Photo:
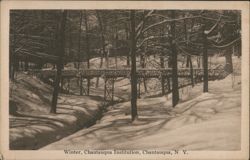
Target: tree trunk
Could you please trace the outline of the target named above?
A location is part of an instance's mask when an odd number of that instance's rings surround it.
[[[161,85],[162,91],[162,95],[165,95],[165,77],[161,77]],[[163,52],[160,57],[160,63],[161,69],[164,69],[165,68],[164,63],[164,57]]]
[[[51,108],[50,112],[52,113],[56,113],[57,104],[59,89],[59,84],[61,80],[61,75],[63,66],[63,62],[65,43],[65,27],[66,23],[67,11],[65,10],[62,12],[60,26],[59,30],[57,43],[58,43],[56,48],[57,54],[59,57],[59,59],[57,63],[57,71],[55,79],[53,95],[52,100]]]
[[[186,43],[186,47],[188,44],[188,35],[187,28],[186,19],[184,19],[184,31]],[[191,59],[190,55],[187,55],[186,64],[186,68],[189,68],[190,60]],[[184,14],[184,16],[185,16],[185,15]]]
[[[177,56],[178,52],[177,54],[176,43],[174,42],[175,36],[175,21],[171,22],[171,31],[172,35],[170,39],[170,43],[172,54],[172,104],[174,108],[178,103],[179,99],[178,82],[178,71]],[[171,18],[174,19],[175,19],[175,12],[173,9],[171,12]]]
[[[70,27],[68,33],[69,31],[68,35],[69,33],[69,42],[68,46],[69,44],[68,49],[68,56],[71,55],[71,51],[73,47],[73,40],[72,42],[73,37],[72,33],[73,31],[71,29]],[[75,56],[73,59],[74,63],[72,64],[74,64],[74,68],[78,69],[77,68],[77,63],[75,62],[76,60]]]
[[[187,57],[186,61],[187,59],[186,64],[186,68],[189,68],[191,56],[189,55],[187,55]]]
[[[130,33],[131,37],[130,36],[131,40],[131,63],[132,61],[131,68],[131,111],[132,121],[133,121],[138,117],[137,110],[137,83],[136,66],[136,47],[135,30],[135,11],[133,10],[130,11],[131,35]]]
[[[114,52],[115,56],[114,54],[115,58],[115,67],[117,70],[118,66],[117,54],[118,52],[118,39],[119,41],[118,32],[118,28],[116,24],[115,26],[115,54]],[[115,21],[117,24],[117,16],[115,16]]]
[[[117,30],[116,28],[115,42],[115,49],[116,47],[115,52],[115,67],[117,70],[118,66],[117,54],[118,52],[118,35]]]
[[[127,57],[127,64],[126,62],[127,66],[130,66],[130,52],[128,52]]]
[[[14,81],[15,77],[15,75],[16,67],[15,69],[16,59],[15,49],[16,43],[15,45],[16,41],[16,35],[15,30],[14,28],[13,39],[12,41],[13,43],[10,49],[10,57],[9,72],[9,79],[10,77],[11,81]]]
[[[125,24],[126,26],[125,25],[126,35],[126,39],[128,42],[129,38],[129,33],[127,24]],[[127,56],[127,64],[126,62],[127,66],[130,66],[130,51],[128,51]]]
[[[238,58],[240,58],[242,54],[242,43],[240,39],[240,42],[238,46]]]
[[[228,73],[232,73],[233,72],[233,68],[232,57],[233,47],[231,48],[230,46],[229,48],[225,50],[225,54],[226,64],[225,69]]]
[[[19,62],[20,62],[18,57],[16,55],[15,60],[15,72],[19,71]]]
[[[29,65],[27,64],[29,63],[27,59],[26,59],[24,63],[25,63],[24,66],[24,70],[27,71],[28,71],[29,67],[28,69]]]
[[[167,63],[168,61],[167,65],[168,63],[168,68],[172,68],[173,67],[173,63],[172,60],[173,62],[172,55],[170,55],[169,57],[168,55]]]
[[[200,57],[198,55],[197,60],[197,66],[199,69],[201,64],[200,63]]]
[[[83,81],[82,75],[80,75],[80,83],[79,81],[80,85],[80,96],[84,95],[83,94],[83,83],[82,85]]]
[[[14,77],[13,68],[14,65],[13,64],[14,58],[13,53],[12,49],[13,50],[12,48],[9,56],[9,77],[11,81],[14,81]]]
[[[88,26],[88,22],[87,13],[85,9],[84,14],[85,23],[86,31],[86,37],[85,35],[86,39],[86,49],[87,55],[86,53],[87,59],[87,67],[89,70],[90,66],[90,60],[89,53],[90,55],[89,50],[89,38],[88,33],[89,29]],[[90,78],[87,78],[87,95],[89,95],[90,89]]]
[[[100,64],[99,68],[102,68],[103,64],[103,53],[101,56]],[[99,84],[99,77],[97,77],[96,82],[96,88],[98,88]]]
[[[191,56],[189,60],[190,68],[190,75],[192,87],[194,87],[194,83],[193,70],[192,59]]]
[[[194,85],[193,72],[192,59],[191,55],[187,55],[186,68],[190,67],[190,76],[192,88]],[[184,30],[185,34],[186,46],[188,47],[189,40],[189,36],[187,26],[186,19],[184,19]],[[194,25],[192,25],[191,30],[193,26]]]
[[[79,70],[80,69],[81,57],[82,59],[81,52],[81,38],[82,28],[81,30],[82,24],[82,11],[80,11],[80,18],[79,23],[80,21],[79,25],[79,29],[78,40],[78,62],[77,69]]]
[[[207,45],[207,35],[205,33],[205,25],[203,25],[203,31],[202,29],[203,39],[203,71],[204,77],[203,82],[204,80],[203,85],[203,92],[208,92],[208,60]]]
[[[108,55],[105,49],[105,42],[104,31],[104,27],[101,17],[98,10],[97,12],[96,10],[98,21],[100,26],[101,36],[102,45],[103,55],[105,57],[106,67],[107,69],[109,65],[108,59]]]
[[[105,43],[104,30],[101,17],[100,16],[99,11],[96,11],[97,17],[99,23],[101,35],[102,47],[102,52],[101,59],[100,68],[102,68],[103,64],[103,57],[105,57],[106,61],[106,67],[108,66],[107,61],[106,57],[107,59],[105,47]],[[97,77],[96,86],[97,89],[99,85],[99,77]]]
[[[165,95],[166,93],[166,81],[167,77],[161,77],[161,83],[162,95]],[[164,69],[165,67],[165,60],[164,49],[162,49],[160,56],[160,65],[161,69]],[[162,25],[161,30],[160,28],[160,32],[161,36],[164,36],[165,32],[166,25]],[[160,40],[161,43],[165,43],[165,40]],[[147,43],[148,45],[148,40]]]
[[[142,53],[142,55],[140,57],[141,67],[143,68],[147,67],[145,65],[145,50],[144,48],[144,53]],[[143,82],[144,90],[146,93],[147,91],[146,78],[143,78]]]
[[[78,42],[78,55],[77,70],[81,69],[80,68],[80,65],[82,60],[81,49],[81,38],[82,28],[81,30],[82,24],[82,11],[80,11],[79,27]],[[79,86],[80,82],[79,76],[77,79],[77,86]]]

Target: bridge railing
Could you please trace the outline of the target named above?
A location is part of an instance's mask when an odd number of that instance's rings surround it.
[[[84,70],[63,70],[62,72],[62,76],[65,77],[78,77],[82,76],[84,78],[105,77],[109,78],[114,78],[121,77],[130,78],[131,69],[86,69]],[[170,68],[162,69],[137,69],[137,74],[138,78],[151,78],[170,77],[172,74],[172,69]],[[220,67],[216,67],[218,68],[208,69],[208,73],[209,77],[214,78],[225,77],[225,70]],[[54,77],[56,73],[56,70],[31,70],[29,71],[31,74],[35,74],[44,77]],[[191,68],[182,68],[178,69],[178,77],[182,78],[189,77],[191,76],[190,69]],[[204,72],[202,68],[194,68],[193,71],[193,76],[196,77],[202,77]]]

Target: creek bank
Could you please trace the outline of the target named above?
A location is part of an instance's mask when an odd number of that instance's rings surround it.
[[[192,88],[189,86],[180,91],[180,103],[174,108],[172,107],[171,94],[165,96],[154,98],[147,98],[137,99],[138,119],[131,123],[131,109],[130,102],[119,103],[107,108],[108,109],[98,123],[88,128],[79,131],[58,141],[41,148],[41,150],[63,150],[68,148],[78,150],[80,149],[107,150],[111,149],[122,150],[130,149],[135,150],[185,150],[204,150],[218,151],[222,150],[235,151],[240,149],[241,104],[241,92],[240,77],[235,77],[234,86],[232,88],[232,77],[230,76],[222,80],[214,81],[209,82],[209,93],[202,93],[203,89],[203,84],[198,84]]]
[[[44,83],[40,80],[34,77],[22,73],[17,76],[17,78],[15,82],[10,83],[10,100],[9,131],[9,146],[11,150],[31,150],[38,149],[53,142],[57,141],[64,137],[69,135],[81,129],[86,128],[96,123],[96,121],[100,119],[106,107],[103,102],[103,98],[99,96],[81,96],[60,94],[58,101],[57,114],[53,114],[49,113],[52,87]]]
[[[58,106],[58,110],[57,114],[35,114],[31,115],[24,113],[18,112],[16,116],[10,115],[10,149],[17,150],[25,150],[38,149],[53,142],[57,141],[64,137],[69,135],[81,129],[86,128],[94,124],[101,118],[104,108],[101,103],[93,104],[93,100],[89,97],[88,104],[79,98],[83,99],[82,97],[72,96],[71,100],[77,102],[77,104],[72,104],[60,103]],[[88,98],[84,98],[85,101]]]

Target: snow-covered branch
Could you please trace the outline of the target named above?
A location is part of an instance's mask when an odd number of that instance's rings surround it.
[[[34,57],[48,60],[56,61],[60,58],[59,57],[54,55],[50,55],[46,53],[40,52],[33,52],[32,54],[32,51],[24,49],[20,49],[19,52],[21,55]]]
[[[142,33],[143,33],[152,28],[156,26],[158,26],[162,24],[171,22],[175,21],[179,21],[187,19],[199,18],[202,16],[193,16],[189,17],[185,17],[173,19],[167,19],[153,24],[147,27],[143,30],[142,29]]]
[[[217,21],[209,30],[205,30],[204,33],[204,34],[209,35],[218,25],[221,19],[221,16],[220,16]]]
[[[169,43],[165,43],[153,42],[153,43],[149,45],[149,47],[153,46],[157,46],[166,47],[164,48],[169,47]]]
[[[155,10],[152,10],[150,11],[144,16],[142,21],[140,22],[136,28],[136,39],[138,39],[138,38],[141,34],[143,32],[141,32],[144,28],[145,21],[147,20],[154,11]]]
[[[216,21],[217,23],[218,19],[204,16],[201,16],[201,18],[212,21]],[[235,23],[238,21],[232,20],[221,20],[222,22],[227,23]]]
[[[38,39],[48,40],[52,39],[49,37],[37,35],[33,35],[21,34],[12,34],[11,32],[10,36],[14,36],[12,35],[19,36],[25,38],[33,38]]]
[[[18,52],[19,51],[25,47],[23,46],[18,47],[20,48],[15,49],[14,53]]]
[[[210,35],[208,34],[212,33],[213,30],[214,32],[214,30],[218,25],[221,19],[221,16],[220,16],[216,23],[208,30],[203,32],[205,33],[203,34]]]
[[[232,45],[241,39],[241,37],[238,38],[226,44],[222,45],[215,44],[213,41],[209,41],[213,43],[211,43],[212,47],[213,47],[221,49],[228,47]]]
[[[156,16],[154,17],[159,17],[165,19],[171,19],[169,17],[159,14],[153,13],[155,14],[151,14],[151,17]]]
[[[143,19],[138,25],[136,28],[136,32],[138,32],[138,31],[143,25],[146,19],[150,17],[150,15],[155,11],[153,10],[150,11],[145,15]]]
[[[150,36],[146,38],[143,39],[139,45],[137,45],[137,48],[140,48],[146,41],[154,39],[163,38],[168,38],[168,36],[164,35],[166,36],[162,35],[164,36]]]

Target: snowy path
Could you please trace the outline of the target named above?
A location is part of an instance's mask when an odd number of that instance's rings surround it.
[[[177,149],[200,150],[239,150],[240,146],[241,92],[239,78],[235,83],[234,88],[232,88],[232,80],[230,75],[226,79],[218,81],[209,82],[209,93],[202,94],[202,83],[193,88],[189,87],[180,90],[181,96],[181,102],[175,108],[171,108],[171,95],[165,97],[153,98],[147,98],[138,100],[138,109],[139,119],[131,124],[130,109],[130,102],[120,103],[109,108],[109,110],[97,124],[89,128],[80,130],[74,134],[62,139],[43,148],[44,150],[57,149],[125,149]]]

